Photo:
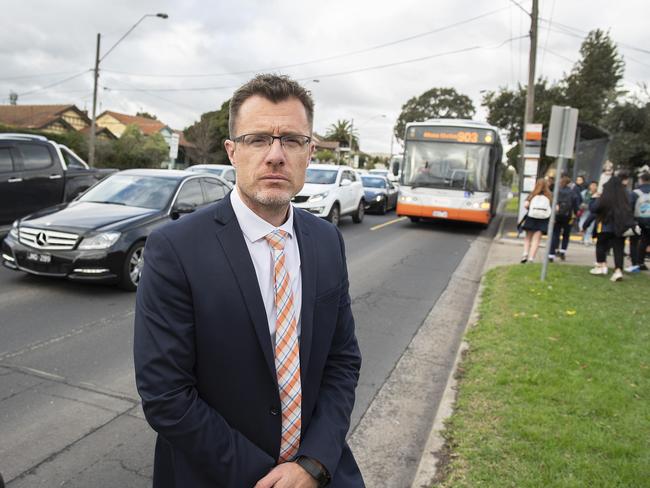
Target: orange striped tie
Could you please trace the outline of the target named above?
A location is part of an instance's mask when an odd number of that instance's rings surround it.
[[[288,270],[286,269],[284,249],[287,235],[286,231],[276,230],[265,237],[271,247],[274,261],[274,282],[276,317],[275,352],[275,363],[281,404],[282,418],[282,430],[279,461],[281,463],[292,459],[297,453],[300,442],[301,426],[301,389],[299,347],[296,315]]]

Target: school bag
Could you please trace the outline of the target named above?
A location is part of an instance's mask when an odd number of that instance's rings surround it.
[[[636,201],[634,211],[634,215],[635,219],[646,219],[650,220],[650,193],[645,193],[638,188],[635,192],[638,197]]]
[[[558,209],[556,215],[558,219],[563,220],[569,220],[572,214],[573,207],[572,202],[572,191],[569,189],[560,189],[558,196],[558,203],[557,201]]]
[[[551,208],[549,199],[545,195],[540,194],[532,198],[529,204],[528,215],[529,217],[539,219],[546,219],[550,217],[551,213]]]

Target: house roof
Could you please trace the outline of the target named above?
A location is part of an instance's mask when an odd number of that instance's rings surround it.
[[[125,125],[135,125],[146,135],[151,135],[159,132],[163,129],[168,126],[158,120],[150,119],[146,117],[128,115],[112,111],[105,111],[96,118],[99,118],[105,115],[109,115]]]
[[[319,148],[324,149],[337,150],[341,144],[337,141],[327,141],[321,136],[313,132],[313,137],[312,137],[314,144]]]
[[[73,110],[86,119],[90,125],[87,115],[72,104],[66,105],[0,105],[0,122],[9,125],[37,129],[45,127],[52,123],[61,119],[63,113],[69,110]]]

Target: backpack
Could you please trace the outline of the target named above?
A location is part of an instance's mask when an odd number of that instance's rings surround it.
[[[646,193],[638,189],[634,191],[638,197],[635,204],[634,213],[634,217],[637,219],[650,219],[650,193]]]
[[[558,202],[557,200],[558,209],[556,215],[559,219],[564,220],[569,220],[572,214],[573,208],[573,197],[571,189],[560,189],[558,196]]]
[[[532,198],[529,204],[528,215],[529,217],[539,219],[546,219],[550,217],[551,213],[551,208],[549,199],[545,196],[540,194]]]

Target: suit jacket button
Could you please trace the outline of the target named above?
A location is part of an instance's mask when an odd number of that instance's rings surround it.
[[[280,413],[279,409],[275,407],[271,407],[270,410],[270,414],[273,416],[278,416]]]

